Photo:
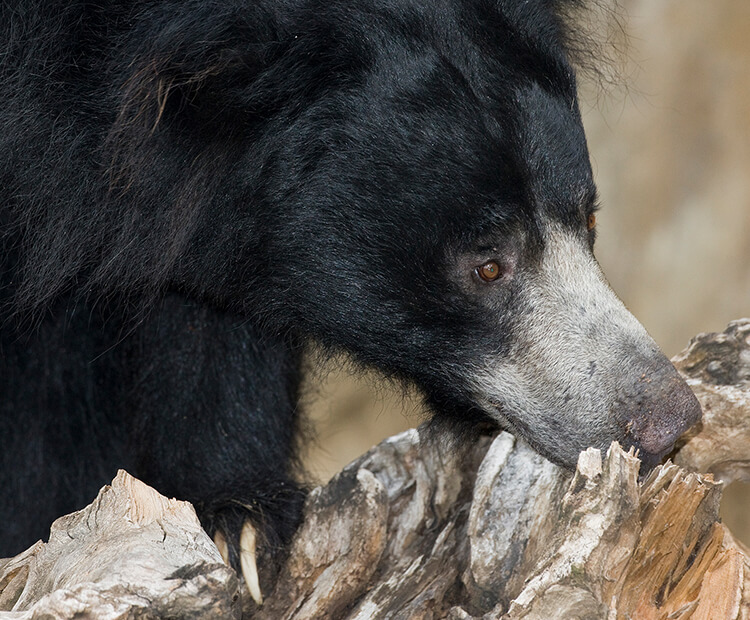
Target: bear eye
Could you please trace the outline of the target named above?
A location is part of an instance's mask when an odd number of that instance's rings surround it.
[[[497,280],[501,274],[500,267],[496,261],[489,261],[475,269],[478,276],[485,282],[491,282]]]
[[[591,232],[594,228],[596,224],[596,214],[592,213],[588,215],[587,222],[587,230]]]

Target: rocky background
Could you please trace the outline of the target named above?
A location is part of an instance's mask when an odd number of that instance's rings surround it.
[[[603,64],[603,81],[588,79],[582,85],[582,106],[602,207],[597,220],[599,231],[596,253],[614,289],[670,357],[685,347],[692,334],[722,330],[731,319],[750,315],[750,3],[746,0],[620,0],[620,11],[614,16],[607,11],[597,16],[597,31],[610,39],[615,60]],[[323,366],[308,383],[308,409],[316,427],[319,440],[307,458],[311,471],[323,481],[380,440],[421,421],[419,399],[379,384],[376,375],[362,377],[335,361]],[[723,515],[733,532],[750,543],[750,491],[737,482],[725,492]]]

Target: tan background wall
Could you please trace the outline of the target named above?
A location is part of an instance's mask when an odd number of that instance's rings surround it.
[[[746,0],[627,0],[623,3],[629,14],[626,25],[629,36],[628,92],[611,97],[598,109],[585,109],[592,160],[604,208],[598,220],[601,227],[597,255],[613,286],[669,356],[677,353],[696,332],[721,330],[729,320],[750,314],[750,3]]]
[[[582,103],[592,159],[603,207],[598,217],[597,256],[615,289],[670,357],[683,348],[691,336],[702,331],[721,331],[729,320],[750,315],[750,0],[621,0],[625,14],[623,24],[628,37],[624,70],[625,87],[594,96],[585,86]],[[416,404],[384,389],[373,392],[371,378],[359,380],[346,371],[337,371],[324,381],[310,380],[309,409],[318,426],[318,446],[311,451],[309,462],[315,474],[324,479],[379,440],[419,421]],[[732,496],[725,512],[736,531],[744,523],[750,531],[750,504]]]

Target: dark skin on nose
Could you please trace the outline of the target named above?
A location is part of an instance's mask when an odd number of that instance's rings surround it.
[[[678,438],[687,430],[700,421],[702,413],[699,402],[689,387],[670,364],[661,367],[656,373],[644,373],[636,384],[638,409],[628,423],[631,445],[639,450],[639,456],[646,469],[650,469],[657,465],[672,449]]]

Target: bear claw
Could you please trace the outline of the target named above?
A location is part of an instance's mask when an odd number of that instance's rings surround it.
[[[256,530],[250,522],[246,521],[243,526],[240,539],[240,562],[243,576],[251,596],[258,605],[262,605],[263,600],[259,582],[256,560]]]
[[[230,565],[228,544],[224,535],[220,530],[217,530],[214,535],[213,540],[214,543],[218,549],[221,556],[225,564]]]

